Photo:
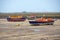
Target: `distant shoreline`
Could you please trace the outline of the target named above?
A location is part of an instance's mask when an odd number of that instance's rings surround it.
[[[34,15],[38,17],[43,17],[41,16],[45,15],[45,17],[49,17],[56,18],[60,18],[60,13],[59,12],[53,13],[52,12],[48,13],[49,12],[45,13],[47,12],[43,13],[42,12],[40,13],[33,13],[29,12],[31,13],[0,13],[0,18],[7,18],[7,17],[12,15],[21,16],[21,15],[26,17],[27,16]]]

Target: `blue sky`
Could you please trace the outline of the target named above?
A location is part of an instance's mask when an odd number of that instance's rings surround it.
[[[29,12],[60,12],[60,0],[0,0],[0,12],[20,12],[24,11]]]

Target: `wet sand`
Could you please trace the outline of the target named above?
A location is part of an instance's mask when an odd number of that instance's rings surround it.
[[[56,39],[60,40],[60,19],[56,20],[54,24],[55,25],[45,25],[35,26],[31,26],[28,21],[29,20],[27,20],[23,22],[9,22],[5,19],[0,19],[0,40],[45,40],[43,39],[51,40]],[[16,25],[19,24],[19,26]]]

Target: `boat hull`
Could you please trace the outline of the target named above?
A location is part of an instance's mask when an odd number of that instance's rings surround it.
[[[54,21],[46,22],[41,22],[33,21],[29,21],[29,23],[34,25],[39,24],[39,25],[42,24],[53,25]]]
[[[7,21],[17,22],[21,21],[25,21],[27,19],[23,18],[7,18]]]

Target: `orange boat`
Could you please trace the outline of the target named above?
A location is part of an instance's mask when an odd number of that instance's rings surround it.
[[[53,25],[54,21],[54,19],[52,18],[39,18],[34,21],[29,21],[30,24],[34,24],[34,25],[38,24],[42,24]]]

